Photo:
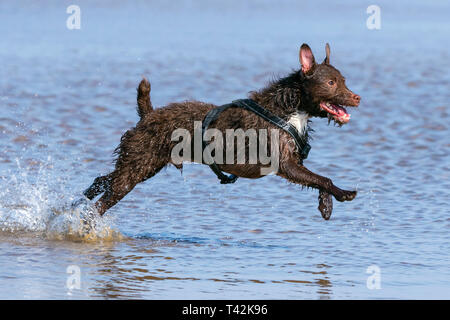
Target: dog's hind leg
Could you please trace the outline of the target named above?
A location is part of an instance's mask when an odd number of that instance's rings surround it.
[[[118,169],[110,174],[111,179],[104,193],[96,203],[96,207],[99,214],[102,215],[109,209],[116,204],[132,190],[137,184],[150,178],[157,174],[167,163],[162,162],[157,165],[153,165],[146,173],[146,175],[141,175],[138,170],[131,170],[128,168]]]

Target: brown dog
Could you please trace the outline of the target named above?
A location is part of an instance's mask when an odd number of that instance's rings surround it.
[[[172,150],[178,142],[173,140],[172,134],[176,129],[184,128],[191,138],[195,136],[194,127],[196,121],[201,122],[209,111],[217,106],[197,101],[190,101],[179,103],[172,103],[167,106],[153,110],[150,100],[150,83],[144,78],[138,88],[138,113],[141,118],[135,127],[129,130],[122,136],[120,144],[114,152],[118,155],[115,165],[115,170],[107,175],[96,178],[94,182],[84,193],[90,200],[103,193],[96,206],[101,215],[118,202],[138,184],[152,177],[168,164],[173,164],[181,170],[182,164],[173,160]],[[302,44],[299,54],[301,69],[270,84],[259,92],[250,92],[250,98],[263,107],[279,117],[285,119],[297,128],[298,132],[307,137],[309,117],[327,118],[341,125],[349,122],[350,116],[343,106],[358,106],[361,98],[346,87],[344,78],[339,71],[330,65],[330,48],[326,45],[326,57],[320,65],[316,63],[312,52],[308,45]],[[310,171],[305,167],[291,136],[282,129],[278,134],[279,165],[276,171],[277,175],[299,185],[315,188],[319,190],[319,209],[325,219],[330,219],[332,203],[331,194],[339,201],[351,201],[356,195],[356,191],[343,190],[334,185],[331,179],[321,176]],[[259,133],[261,128],[268,131],[267,145],[273,144],[271,137],[276,127],[252,112],[237,108],[231,108],[223,112],[217,120],[212,123],[210,127],[225,133],[227,129],[240,129],[244,130],[255,129]],[[220,170],[245,178],[259,178],[264,176],[261,169],[265,166],[260,162],[254,163],[234,163],[219,164]],[[193,149],[189,154],[183,154],[183,159],[203,163],[204,159],[196,159]],[[246,148],[246,156],[250,152]],[[235,161],[237,152],[233,154]],[[245,147],[250,147],[247,141]]]

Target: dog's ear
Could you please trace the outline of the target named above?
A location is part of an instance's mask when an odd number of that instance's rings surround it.
[[[316,65],[314,56],[312,52],[312,51],[308,45],[304,43],[302,45],[300,49],[299,56],[301,66],[303,73],[307,74],[313,71],[313,70],[315,66]]]
[[[326,56],[323,62],[325,64],[330,64],[330,47],[328,43],[327,42],[325,48],[326,52]]]

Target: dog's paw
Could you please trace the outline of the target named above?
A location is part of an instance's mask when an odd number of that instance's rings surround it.
[[[341,201],[339,202],[349,201],[353,200],[356,196],[357,195],[357,191],[340,190],[335,196],[336,200]]]
[[[330,219],[332,212],[333,208],[332,195],[325,192],[321,190],[320,192],[319,190],[319,195],[318,200],[319,198],[319,204],[318,208],[322,215],[323,219],[328,220]]]

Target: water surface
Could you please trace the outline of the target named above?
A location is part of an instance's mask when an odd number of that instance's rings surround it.
[[[119,1],[78,2],[82,11],[81,30],[66,29],[68,1],[19,1],[0,4],[0,299],[73,298],[95,298],[322,299],[450,298],[449,136],[450,58],[446,44],[450,30],[448,2],[410,1],[404,4],[379,1],[382,12],[382,30],[366,29],[366,1],[348,1],[344,4],[321,1],[310,3],[283,1],[274,6],[270,1],[207,1],[166,3],[162,1],[123,3]],[[359,190],[358,198],[348,203],[335,203],[332,219],[324,222],[317,208],[317,191],[305,190],[272,175],[256,181],[243,179],[232,185],[220,185],[208,166],[186,165],[182,174],[171,166],[138,187],[101,219],[95,218],[96,231],[88,237],[80,234],[80,210],[69,206],[96,177],[112,170],[112,153],[122,134],[138,120],[135,110],[135,89],[143,74],[151,80],[153,105],[162,106],[170,102],[194,99],[220,104],[244,97],[249,91],[259,89],[270,80],[298,68],[298,47],[305,41],[312,47],[318,61],[323,60],[325,42],[331,43],[331,62],[346,76],[348,87],[363,97],[360,108],[352,111],[352,121],[342,128],[327,126],[325,119],[313,119],[314,139],[306,167],[330,178],[340,187]],[[381,272],[381,289],[369,290],[367,267],[375,265]],[[67,284],[73,265],[81,271],[80,288],[69,289]]]

